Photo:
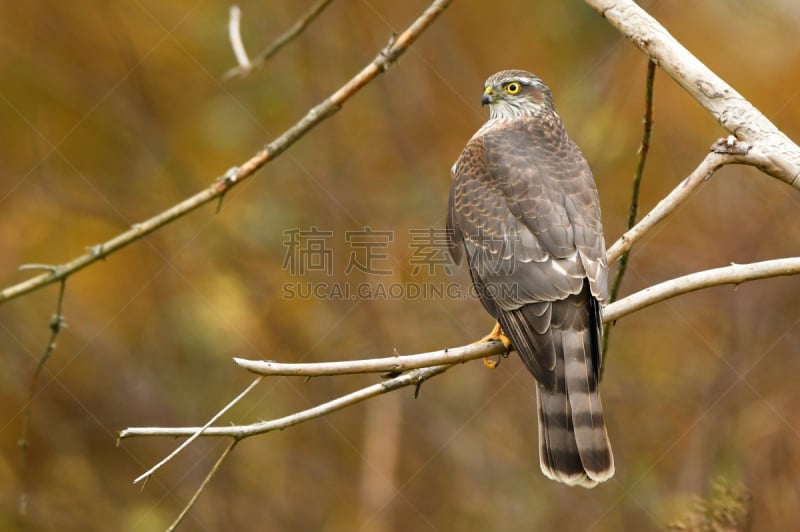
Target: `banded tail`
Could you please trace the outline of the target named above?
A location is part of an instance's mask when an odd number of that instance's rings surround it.
[[[581,292],[559,301],[534,303],[513,311],[501,311],[499,318],[505,334],[510,337],[514,347],[537,380],[537,399],[539,414],[540,465],[544,475],[556,481],[589,488],[612,477],[614,473],[614,461],[605,425],[598,386],[602,329],[599,304],[590,292],[587,281]]]

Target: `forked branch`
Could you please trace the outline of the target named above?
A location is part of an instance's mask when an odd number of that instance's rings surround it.
[[[229,28],[229,37],[238,65],[224,73],[223,79],[246,76],[259,68],[287,44],[301,34],[306,27],[330,4],[332,0],[319,0],[286,31],[277,38],[251,61],[246,53],[242,38],[240,25],[241,11],[238,6],[233,6],[230,11]]]
[[[614,27],[640,49],[711,114],[714,119],[732,135],[753,145],[750,156],[758,168],[800,190],[800,148],[775,126],[768,118],[685,48],[655,19],[632,0],[585,0],[587,4],[597,11]]]

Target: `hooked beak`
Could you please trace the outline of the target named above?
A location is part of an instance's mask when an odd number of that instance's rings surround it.
[[[481,99],[481,105],[484,106],[488,104],[492,104],[494,101],[494,92],[491,86],[485,88],[485,90]]]

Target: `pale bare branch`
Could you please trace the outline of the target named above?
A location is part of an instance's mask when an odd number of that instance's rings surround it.
[[[719,285],[732,284],[736,285],[755,280],[774,277],[800,274],[800,257],[776,259],[748,264],[737,264],[693,273],[657,284],[635,293],[605,307],[603,314],[603,322],[612,322],[641,309],[659,302],[685,293]]]
[[[199,435],[204,436],[226,436],[240,439],[277,430],[281,430],[306,421],[320,417],[385,393],[409,386],[419,386],[425,381],[451,368],[451,364],[440,365],[416,369],[379,383],[364,388],[311,408],[278,419],[246,425],[223,427],[210,427],[201,431],[199,427],[183,427],[175,428],[155,427],[129,428],[122,431],[118,437],[121,439],[138,436],[170,436],[174,437]],[[483,344],[485,351],[477,349],[472,353],[476,358],[501,354],[506,350],[500,341]]]
[[[290,364],[271,361],[256,361],[239,358],[234,358],[235,363],[252,372],[262,375],[277,376],[314,376],[365,373],[388,373],[399,372],[441,364],[453,364],[502,353],[494,343],[501,345],[498,341],[490,343],[473,344],[426,353],[402,356],[398,355],[389,357],[355,361],[341,361],[321,363],[295,364]]]
[[[239,439],[276,430],[281,430],[409,385],[418,385],[424,381],[447,370],[457,363],[505,353],[505,348],[501,342],[486,342],[421,354],[349,361],[293,364],[235,359],[236,363],[249,370],[264,375],[318,376],[376,372],[393,372],[411,368],[416,368],[391,379],[364,388],[320,405],[278,419],[251,424],[226,427],[209,427],[210,423],[203,427],[135,427],[126,429],[120,433],[120,439],[139,436],[190,436],[194,438],[201,436],[225,436]],[[603,321],[609,323],[656,303],[688,292],[725,284],[737,284],[759,279],[800,274],[800,256],[748,264],[738,264],[694,273],[664,282],[628,296],[605,307],[603,311]],[[153,472],[154,468],[136,480],[144,478]]]
[[[683,204],[691,195],[697,189],[703,184],[720,168],[726,164],[741,161],[738,156],[722,153],[718,153],[711,151],[701,162],[683,181],[664,198],[633,227],[620,237],[607,251],[607,258],[608,264],[614,263],[641,238],[656,225]]]
[[[587,4],[599,12],[613,26],[653,60],[701,105],[730,133],[752,145],[749,156],[760,169],[800,190],[800,148],[783,133],[755,107],[687,50],[656,20],[632,0],[586,0]]]

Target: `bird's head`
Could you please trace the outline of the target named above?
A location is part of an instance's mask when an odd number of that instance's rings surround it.
[[[528,116],[535,116],[547,111],[553,112],[554,106],[552,97],[549,89],[540,78],[529,72],[521,70],[505,70],[497,73],[489,77],[485,83],[485,89],[481,101],[482,105],[490,105],[490,118],[507,119]]]

